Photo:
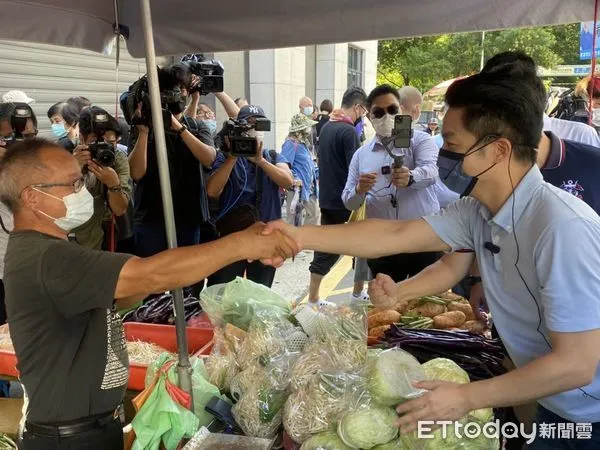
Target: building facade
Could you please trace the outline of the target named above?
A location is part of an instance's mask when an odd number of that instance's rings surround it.
[[[344,91],[351,85],[362,86],[367,92],[376,85],[377,41],[361,42],[266,50],[218,53],[213,56],[222,61],[225,67],[225,90],[231,97],[246,97],[252,103],[262,106],[272,123],[272,132],[265,135],[265,147],[278,149],[287,135],[291,117],[299,111],[298,106],[299,99],[305,95],[311,97],[317,106],[324,99],[332,99],[334,106],[339,107]],[[46,117],[46,112],[51,105],[75,95],[83,96],[112,113],[118,112],[117,97],[146,72],[145,60],[131,58],[125,49],[121,50],[118,72],[114,48],[111,55],[103,55],[80,49],[0,40],[0,95],[9,90],[20,89],[36,100],[32,106],[38,118],[41,136],[51,137],[49,122]],[[210,96],[203,100],[216,106],[218,120],[225,120],[225,113],[214,97]],[[177,61],[179,57],[159,58],[159,64],[167,64]]]
[[[226,69],[225,91],[234,98],[245,97],[252,103],[263,107],[267,115],[272,121],[272,132],[265,135],[265,146],[278,149],[287,136],[291,117],[299,111],[299,99],[305,95],[313,99],[317,106],[325,99],[331,99],[335,107],[339,107],[345,90],[352,85],[361,86],[368,92],[375,87],[377,75],[377,41],[360,42],[241,52],[216,53],[214,57],[222,61]],[[220,105],[216,105],[218,118],[222,118],[225,114]]]

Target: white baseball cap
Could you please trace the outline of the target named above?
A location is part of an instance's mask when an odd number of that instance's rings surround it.
[[[25,103],[29,105],[35,103],[35,100],[31,98],[25,93],[19,90],[12,90],[5,93],[2,97],[2,102],[21,103]]]

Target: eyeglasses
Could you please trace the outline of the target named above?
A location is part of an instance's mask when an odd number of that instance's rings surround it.
[[[369,112],[364,105],[359,104],[355,105],[358,106],[360,109],[364,111],[364,113],[361,113],[361,116],[365,116],[368,115],[368,111]]]
[[[397,105],[391,105],[384,109],[379,107],[374,107],[372,111],[372,116],[375,118],[379,119],[383,117],[386,113],[394,116],[398,114],[399,112],[399,106]]]
[[[85,185],[84,177],[80,177],[72,182],[64,183],[52,183],[34,184],[29,187],[42,189],[46,188],[61,187],[72,187],[74,193],[80,192]]]

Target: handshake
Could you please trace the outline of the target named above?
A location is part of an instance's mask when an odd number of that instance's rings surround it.
[[[264,264],[276,267],[280,267],[288,258],[292,258],[302,250],[302,245],[300,241],[300,230],[297,228],[281,220],[266,224],[259,222],[243,231],[234,234],[238,242],[242,255],[242,259],[255,260],[259,260]]]

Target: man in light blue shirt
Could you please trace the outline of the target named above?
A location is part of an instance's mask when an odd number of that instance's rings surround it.
[[[413,219],[438,212],[440,208],[433,186],[438,176],[437,160],[438,152],[432,137],[423,132],[415,130],[408,149],[393,148],[393,142],[388,144],[392,153],[404,156],[403,168],[393,169],[394,158],[387,151],[381,140],[392,137],[395,116],[402,113],[398,91],[389,85],[382,85],[375,88],[366,100],[370,119],[376,132],[375,138],[361,148],[354,154],[350,164],[348,178],[341,198],[348,210],[357,210],[366,201],[366,214],[368,218],[399,220]],[[414,275],[437,260],[441,256],[438,252],[414,254],[402,254],[370,260],[368,264],[373,274],[382,273],[389,275],[397,282]]]
[[[515,73],[501,67],[493,72],[477,74],[454,83],[445,94],[449,108],[442,125],[445,147],[438,162],[442,180],[457,193],[467,195],[435,216],[409,221],[368,220],[361,223],[327,227],[294,228],[282,223],[274,223],[264,232],[274,228],[282,230],[296,241],[301,248],[373,258],[396,253],[469,249],[474,251],[480,264],[486,297],[499,333],[517,368],[501,376],[466,384],[431,381],[415,384],[429,391],[419,398],[405,402],[397,408],[400,417],[398,424],[404,433],[415,430],[419,421],[459,420],[472,410],[489,407],[504,407],[538,401],[537,423],[553,424],[555,430],[561,423],[578,422],[576,429],[590,430],[586,440],[556,434],[554,439],[537,438],[528,449],[563,449],[590,450],[600,448],[600,269],[600,219],[591,208],[575,196],[544,182],[536,164],[536,150],[541,134],[545,95],[540,79],[528,72]],[[400,289],[392,282],[384,285],[376,279],[371,292],[376,306],[385,308],[401,306],[415,294],[408,287]],[[462,267],[439,268],[461,278],[467,273],[472,259],[466,258]]]

